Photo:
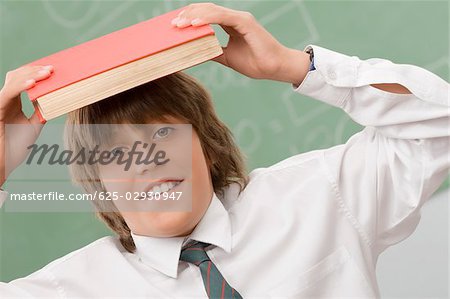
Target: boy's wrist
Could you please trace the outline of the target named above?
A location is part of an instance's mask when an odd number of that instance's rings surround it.
[[[281,60],[279,71],[277,72],[275,80],[279,81],[286,82],[299,86],[306,76],[309,70],[311,62],[309,54],[299,50],[289,48],[285,48],[284,55],[282,55],[282,62]]]

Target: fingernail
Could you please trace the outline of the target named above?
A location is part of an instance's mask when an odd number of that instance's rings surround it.
[[[34,84],[35,80],[34,79],[30,79],[25,82],[26,86],[28,86]]]
[[[51,65],[46,65],[48,66],[44,66],[43,69],[49,70],[49,71],[53,69],[53,66]]]
[[[177,17],[175,18],[171,21],[172,26],[173,25],[176,25],[180,19]]]
[[[196,18],[192,20],[191,23],[192,25],[196,25],[201,23],[201,19],[200,18]]]
[[[176,25],[178,26],[182,26],[186,24],[187,24],[187,20],[183,18],[180,18],[177,23]]]
[[[39,71],[38,70],[38,75],[45,75],[49,73],[49,70],[47,69],[43,69]]]

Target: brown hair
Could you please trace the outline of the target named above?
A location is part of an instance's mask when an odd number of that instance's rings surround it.
[[[249,182],[242,153],[234,141],[231,132],[223,122],[217,117],[210,94],[196,79],[182,72],[177,72],[141,85],[69,113],[66,120],[65,143],[68,149],[78,152],[91,142],[96,139],[93,133],[76,125],[95,124],[119,124],[123,123],[136,124],[145,124],[149,120],[164,121],[166,116],[172,116],[192,125],[192,127],[198,135],[206,159],[211,162],[210,171],[214,191],[218,194],[223,194],[223,188],[233,183],[238,183],[241,192]],[[104,212],[105,209],[98,209],[96,213],[119,237],[121,243],[128,252],[135,252],[135,246],[128,226],[118,210],[113,208],[111,201],[93,201],[97,209],[102,205],[110,205],[107,210],[113,212]],[[82,187],[86,192],[90,193],[106,191],[99,179],[97,166],[93,165],[73,163],[69,165],[73,181]]]

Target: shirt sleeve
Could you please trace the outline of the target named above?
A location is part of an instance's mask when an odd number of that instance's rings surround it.
[[[0,282],[0,290],[1,298],[34,298],[38,297],[51,298],[65,298],[64,290],[61,287],[57,282],[54,276],[49,272],[44,269],[41,269],[25,277],[16,279],[8,283]]]
[[[8,283],[0,282],[0,290],[1,298],[34,298],[38,297],[53,298],[64,298],[64,291],[57,282],[57,281],[53,274],[45,269],[41,269],[29,275],[28,276],[16,279]],[[8,196],[8,192],[0,189],[0,208]]]
[[[376,254],[409,236],[415,229],[420,219],[420,208],[439,187],[448,175],[450,166],[449,150],[450,136],[449,132],[450,116],[449,84],[438,76],[420,67],[407,64],[396,64],[386,59],[374,58],[363,60],[355,56],[350,56],[332,51],[315,45],[308,45],[305,50],[313,47],[316,71],[308,72],[300,86],[291,85],[294,91],[339,108],[345,111],[351,119],[365,127],[362,131],[355,134],[345,143],[323,151],[323,160],[335,190],[356,229],[361,232]],[[399,94],[384,91],[369,85],[379,83],[397,83],[407,88],[413,94]]]

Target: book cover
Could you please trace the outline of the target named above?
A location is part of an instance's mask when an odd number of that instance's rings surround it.
[[[25,65],[53,65],[54,69],[53,74],[48,78],[38,82],[31,88],[26,91],[30,100],[34,103],[37,98],[74,83],[128,63],[202,37],[215,34],[213,29],[209,24],[197,27],[190,26],[185,28],[179,28],[171,24],[171,20],[176,17],[183,7],[169,12],[97,38],[58,52],[31,62]],[[43,123],[45,122],[35,104],[36,110]]]

